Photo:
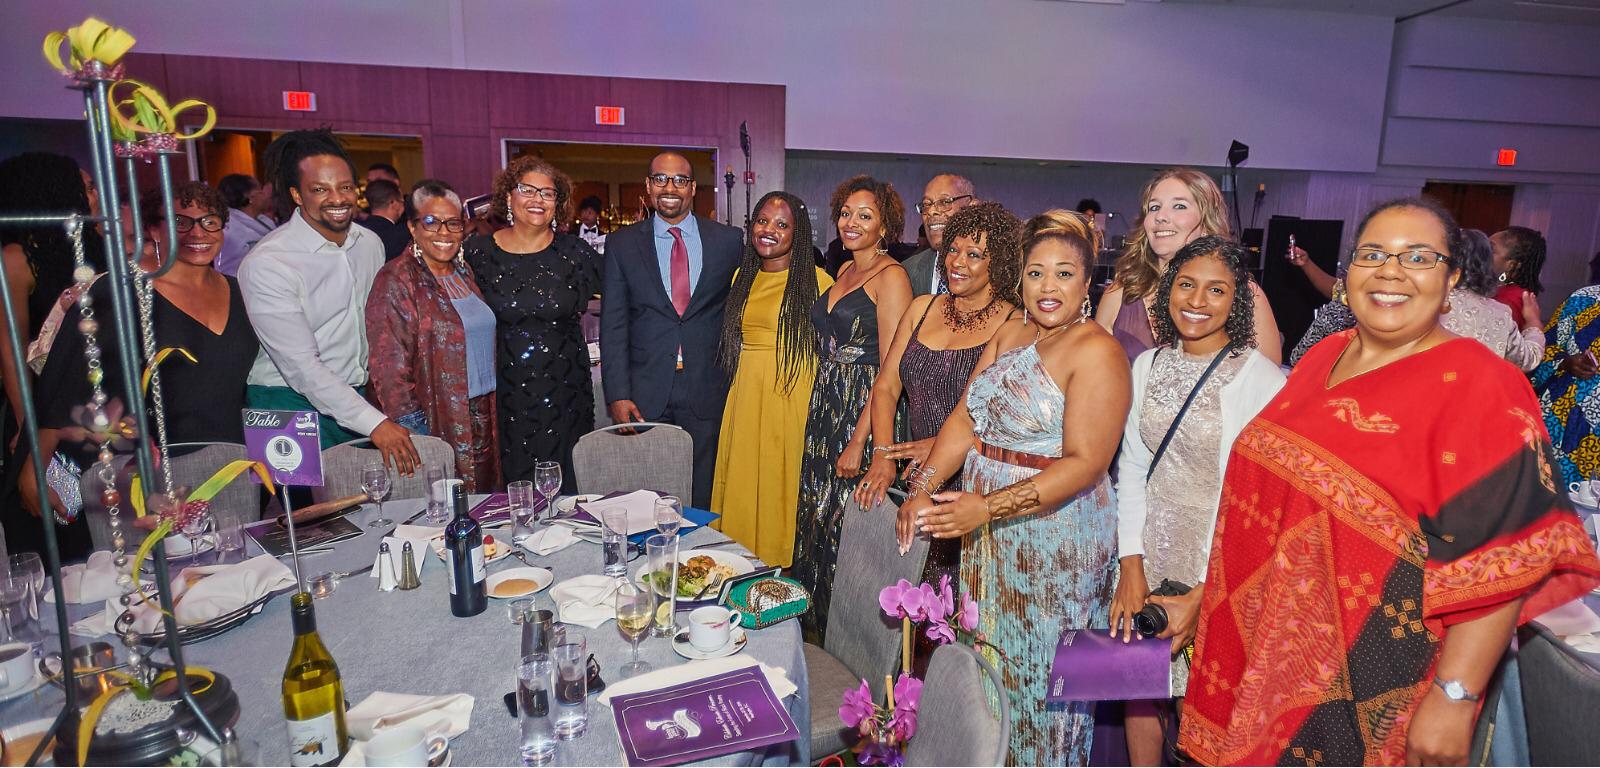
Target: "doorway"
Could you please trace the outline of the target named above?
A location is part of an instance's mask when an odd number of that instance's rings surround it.
[[[236,173],[249,175],[265,182],[266,171],[263,155],[268,145],[285,131],[220,128],[192,142],[196,176],[214,187],[227,175]],[[357,184],[364,189],[366,171],[372,164],[383,163],[395,166],[404,186],[425,178],[422,143],[419,137],[350,133],[337,133],[354,166]]]
[[[1477,229],[1487,234],[1493,234],[1509,226],[1515,190],[1515,185],[1465,183],[1430,181],[1423,186],[1422,195],[1437,202],[1451,212],[1461,227]]]
[[[692,206],[695,214],[715,220],[725,211],[718,211],[718,192],[714,149],[685,148],[642,145],[506,140],[506,162],[525,155],[536,155],[553,164],[572,179],[574,208],[589,196],[601,200],[600,231],[605,234],[640,220],[647,210],[644,180],[650,161],[663,150],[671,149],[684,155],[692,165],[698,187]]]

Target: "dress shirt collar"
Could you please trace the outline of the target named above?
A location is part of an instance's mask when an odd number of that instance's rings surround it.
[[[696,216],[691,213],[684,220],[677,224],[670,224],[666,222],[659,216],[652,216],[653,231],[656,238],[671,238],[669,228],[674,226],[678,227],[686,239],[698,239],[699,235]]]
[[[340,245],[328,240],[325,236],[310,225],[303,217],[301,209],[297,207],[284,227],[288,229],[287,237],[294,246],[306,252],[315,252],[325,249],[330,249],[348,252],[368,230],[358,224],[353,223],[348,230],[344,243]]]

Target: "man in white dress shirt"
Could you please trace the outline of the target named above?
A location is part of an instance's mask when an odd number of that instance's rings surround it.
[[[320,413],[323,448],[365,436],[401,474],[411,475],[419,460],[408,431],[365,400],[361,390],[367,382],[367,347],[363,312],[376,273],[384,262],[382,243],[373,232],[353,223],[357,199],[353,167],[337,139],[327,130],[289,132],[274,141],[264,155],[278,194],[285,194],[296,208],[286,223],[262,238],[243,260],[238,277],[250,319],[262,346],[248,378],[248,401],[251,407],[290,410],[314,410]]]
[[[578,224],[576,234],[600,254],[604,254],[606,235],[602,233],[598,225],[602,204],[599,197],[590,195],[581,201],[577,212]]]

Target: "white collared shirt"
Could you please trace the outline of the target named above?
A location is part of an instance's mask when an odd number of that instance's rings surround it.
[[[342,427],[367,436],[387,417],[354,390],[368,380],[364,311],[374,278],[386,258],[378,235],[353,223],[342,246],[332,243],[305,221],[298,208],[287,223],[260,239],[244,259],[237,274],[249,318],[260,340],[260,350],[247,380],[252,385],[289,387],[306,397],[317,410],[334,418]]]
[[[597,253],[603,254],[606,236],[605,234],[601,233],[597,226],[592,227],[579,223],[577,233],[579,237],[596,250]]]

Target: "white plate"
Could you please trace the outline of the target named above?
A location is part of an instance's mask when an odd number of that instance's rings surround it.
[[[0,690],[0,702],[6,702],[37,690],[47,682],[48,678],[38,672],[35,666],[35,675],[33,680],[15,688],[3,690]]]
[[[747,559],[739,555],[713,549],[679,551],[678,559],[679,565],[689,561],[692,557],[701,555],[709,557],[720,565],[725,565],[733,569],[735,576],[747,574],[754,570],[753,564]],[[644,575],[649,567],[649,563],[643,563],[636,571],[634,577],[634,584],[642,589],[646,589]],[[710,592],[707,599],[714,598],[716,592]],[[679,600],[686,600],[691,598],[679,596]]]
[[[525,597],[540,592],[549,586],[553,581],[553,573],[547,569],[535,567],[519,567],[504,570],[489,576],[486,581],[486,590],[489,597],[500,599],[513,599]],[[518,594],[497,594],[495,590],[496,586],[505,581],[518,578],[531,580],[536,584],[535,588]]]
[[[674,651],[684,658],[695,660],[713,659],[733,655],[744,650],[748,642],[748,636],[742,627],[734,626],[730,632],[730,642],[721,648],[713,651],[702,651],[694,647],[689,641],[689,634],[687,630],[679,633],[673,638],[672,645]]]
[[[486,564],[497,562],[511,555],[512,547],[508,536],[503,538],[494,538],[495,552],[492,556],[487,556],[485,560]],[[436,555],[442,560],[447,557],[442,534],[430,540],[430,547]]]
[[[190,549],[186,540],[183,544],[168,546],[163,543],[166,548],[168,561],[172,561],[190,558]],[[203,535],[195,549],[195,556],[212,551],[215,547],[215,535]]]
[[[561,515],[568,515],[573,512],[576,504],[581,503],[587,503],[600,500],[604,496],[596,494],[581,494],[577,495],[560,497],[556,499],[554,504],[556,512]]]

